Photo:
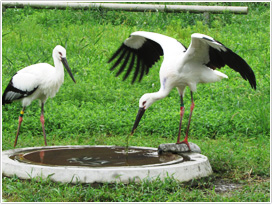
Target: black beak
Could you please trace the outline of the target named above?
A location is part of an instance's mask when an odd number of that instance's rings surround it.
[[[72,79],[75,83],[76,83],[76,82],[72,74],[71,70],[69,66],[66,58],[64,57],[62,57],[61,60],[64,66]]]
[[[145,109],[143,108],[139,108],[138,113],[135,120],[131,133],[132,136],[139,123],[142,117],[145,112]]]

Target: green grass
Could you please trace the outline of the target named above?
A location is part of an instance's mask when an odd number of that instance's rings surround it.
[[[229,78],[213,84],[199,84],[197,91],[194,95],[195,105],[190,132],[189,140],[199,145],[203,154],[208,157],[214,172],[213,176],[185,183],[180,183],[170,178],[163,181],[158,180],[152,183],[145,181],[139,184],[133,183],[126,185],[121,183],[90,185],[57,183],[37,178],[29,180],[22,180],[15,177],[2,177],[2,196],[6,201],[27,202],[99,201],[108,202],[120,201],[133,202],[141,201],[184,202],[216,201],[221,202],[270,202],[270,108],[270,29],[269,25],[270,13],[268,3],[227,3],[227,5],[250,6],[248,15],[212,14],[209,26],[204,24],[202,14],[148,12],[142,13],[120,12],[100,10],[37,10],[29,8],[19,9],[7,9],[2,19],[2,93],[14,73],[22,68],[35,63],[42,62],[53,64],[52,51],[57,44],[67,47],[67,59],[78,84],[74,84],[66,72],[64,83],[54,99],[48,99],[45,108],[46,131],[49,145],[125,145],[127,136],[130,132],[138,110],[138,100],[144,93],[157,91],[160,87],[158,74],[161,63],[157,63],[143,79],[141,83],[130,84],[131,78],[123,83],[122,76],[115,78],[115,72],[109,72],[110,65],[106,61],[132,31],[142,30],[156,32],[175,37],[185,45],[189,46],[191,34],[197,32],[209,35],[223,43],[246,60],[254,71],[257,79],[257,91],[252,89],[247,81],[243,80],[239,74],[228,68],[221,69]],[[157,147],[162,143],[176,142],[179,119],[179,96],[174,88],[168,97],[153,104],[146,112],[134,136],[129,138],[129,145]],[[42,130],[39,119],[40,113],[39,103],[35,101],[26,109],[17,147],[43,146]],[[12,149],[18,123],[18,116],[21,109],[19,102],[2,107],[2,150]],[[239,185],[237,189],[224,192],[216,192],[217,183],[221,180]],[[188,121],[190,101],[188,88],[185,95],[185,111],[184,124]],[[207,5],[226,5],[222,3],[197,3]],[[182,132],[186,132],[184,126]]]
[[[152,183],[145,180],[139,184],[132,182],[126,185],[121,183],[105,184],[64,184],[51,182],[49,179],[45,180],[41,180],[38,178],[26,181],[23,181],[15,177],[11,178],[5,178],[5,183],[14,184],[14,186],[6,186],[4,192],[17,193],[3,196],[10,197],[11,201],[46,202],[78,202],[82,201],[87,202],[140,202],[183,202],[194,201],[209,202],[214,201],[235,202],[239,201],[243,202],[266,201],[269,199],[269,181],[259,182],[249,182],[241,184],[241,187],[231,191],[230,193],[222,193],[215,191],[215,185],[209,181],[211,178],[198,180],[198,182],[180,183],[170,177],[165,179],[164,181],[156,180]]]

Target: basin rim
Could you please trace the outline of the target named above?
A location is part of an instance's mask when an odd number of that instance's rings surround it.
[[[121,146],[99,145],[67,145],[65,146],[48,146],[34,147],[20,148],[2,151],[2,174],[8,176],[16,175],[20,178],[25,179],[29,179],[37,176],[41,176],[46,179],[49,175],[51,180],[61,182],[75,183],[79,182],[83,183],[87,183],[102,182],[100,183],[119,181],[127,183],[133,179],[137,182],[147,177],[154,179],[159,176],[162,179],[168,176],[172,176],[180,181],[187,181],[196,178],[204,177],[213,173],[207,157],[201,154],[189,152],[184,154],[190,157],[191,161],[185,161],[180,163],[152,166],[131,166],[109,167],[96,167],[62,166],[48,166],[24,163],[10,158],[10,156],[14,155],[19,152],[23,152],[31,150],[65,148],[77,148],[100,147],[119,147]],[[131,146],[128,148],[133,148],[150,149],[156,151],[158,148],[148,147]]]

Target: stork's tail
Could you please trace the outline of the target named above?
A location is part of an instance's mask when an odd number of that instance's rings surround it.
[[[228,76],[223,73],[220,72],[216,70],[208,69],[204,71],[203,70],[201,77],[201,81],[199,82],[204,83],[211,83],[219,81],[223,79],[224,78],[228,78]]]
[[[223,73],[216,70],[212,71],[220,78],[220,80],[224,78],[228,78],[228,76]]]

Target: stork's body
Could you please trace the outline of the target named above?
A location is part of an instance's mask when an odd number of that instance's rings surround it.
[[[151,106],[154,102],[167,96],[174,87],[178,89],[181,104],[180,111],[180,123],[177,143],[186,143],[189,148],[188,139],[188,135],[191,118],[194,107],[193,94],[196,91],[198,83],[210,83],[218,81],[224,78],[229,78],[224,74],[214,69],[220,68],[226,65],[240,73],[245,80],[249,80],[251,86],[256,90],[256,82],[254,73],[248,64],[239,56],[219,42],[208,36],[196,33],[191,36],[192,40],[188,49],[175,39],[170,37],[155,33],[149,32],[139,31],[131,34],[129,38],[125,40],[121,46],[113,55],[109,61],[116,60],[111,70],[115,69],[118,65],[122,65],[116,75],[117,76],[121,73],[128,67],[124,79],[125,80],[134,68],[134,74],[132,84],[139,75],[139,81],[142,79],[143,75],[148,73],[149,69],[163,54],[164,58],[160,70],[160,82],[161,86],[159,91],[154,93],[147,93],[142,96],[139,101],[139,110],[131,133],[133,134],[142,116],[147,108]],[[184,107],[183,98],[186,85],[191,89],[191,106],[189,119],[185,139],[180,142],[180,135],[182,120],[184,112]]]
[[[46,137],[44,125],[44,105],[48,97],[54,97],[63,83],[64,81],[64,71],[63,64],[74,82],[75,82],[74,78],[68,65],[66,58],[66,51],[63,47],[58,45],[54,48],[53,52],[53,56],[55,67],[52,66],[46,63],[41,63],[33,65],[26,67],[19,71],[13,76],[3,94],[2,99],[2,105],[9,104],[16,100],[21,101],[23,109],[22,110],[19,117],[19,123],[15,140],[14,147],[16,146],[21,124],[23,120],[23,115],[26,107],[30,105],[33,100],[39,99],[41,106],[41,115],[40,120],[42,124],[43,133],[44,137],[45,145],[47,145],[46,141]]]

